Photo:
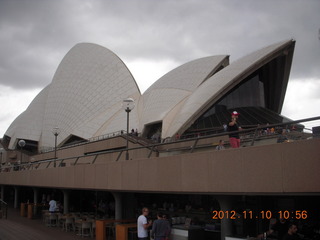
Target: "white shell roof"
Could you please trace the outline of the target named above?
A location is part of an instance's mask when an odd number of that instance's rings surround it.
[[[171,71],[155,82],[143,95],[139,105],[141,113],[140,130],[147,124],[156,122],[163,121],[162,133],[166,131],[164,122],[171,120],[167,118],[167,114],[173,109],[178,106],[178,104],[191,94],[199,85],[218,70],[221,66],[225,66],[229,64],[228,56],[224,55],[222,56],[215,56],[207,57],[195,60],[182,65]]]
[[[173,136],[178,132],[182,132],[192,124],[194,120],[207,110],[213,103],[217,101],[229,90],[236,85],[247,76],[259,68],[266,60],[270,60],[277,52],[282,51],[289,45],[292,44],[292,40],[287,41],[283,41],[266,47],[260,50],[254,52],[234,62],[211,77],[197,88],[185,102],[183,106],[175,116],[174,120],[172,121],[168,130],[163,137]]]
[[[11,136],[10,144],[11,148],[18,138],[28,139],[38,141],[40,147],[54,146],[54,136],[51,130],[55,127],[59,127],[61,131],[58,137],[58,144],[72,134],[85,139],[95,136],[126,129],[126,114],[124,110],[120,111],[123,99],[131,97],[139,101],[140,92],[133,77],[125,65],[116,55],[106,48],[94,44],[84,43],[76,45],[69,51],[60,64],[54,76],[52,83],[36,97],[27,110],[16,119],[4,135]],[[130,115],[130,120],[131,126],[138,127],[138,122],[137,111],[134,109]],[[105,126],[106,121],[110,124]]]
[[[59,66],[50,85],[43,89],[25,111],[12,123],[5,134],[11,138],[9,148],[15,148],[18,139],[39,141],[39,148],[54,146],[54,136],[51,130],[55,127],[59,127],[61,131],[58,137],[58,144],[67,140],[70,135],[74,135],[86,139],[126,129],[126,114],[122,107],[122,101],[129,97],[135,99],[136,107],[130,112],[130,128],[138,128],[142,130],[146,125],[157,122],[162,121],[162,138],[174,136],[177,132],[182,133],[205,111],[215,102],[219,100],[223,95],[253,72],[285,50],[294,41],[290,40],[271,45],[242,58],[229,65],[229,57],[225,55],[202,58],[187,63],[169,72],[152,85],[142,96],[132,75],[123,62],[111,51],[98,45],[86,43],[77,44],[65,56]]]
[[[39,141],[42,133],[43,118],[43,114],[45,109],[46,104],[46,100],[50,85],[43,89],[31,103],[26,110],[15,119],[12,123],[8,129],[6,133],[7,136],[11,136],[11,140],[8,148],[14,148],[16,144],[19,139],[26,139],[34,141]]]

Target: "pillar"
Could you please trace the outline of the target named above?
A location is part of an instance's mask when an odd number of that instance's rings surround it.
[[[231,236],[233,235],[232,228],[233,220],[227,218],[223,218],[222,220],[221,218],[221,240],[225,240],[226,235],[227,236]],[[220,210],[223,211],[229,211],[234,210],[233,207],[233,200],[234,200],[232,196],[217,196],[216,198],[218,201],[220,205]]]
[[[69,192],[70,191],[66,190],[61,191],[63,192],[63,213],[65,214],[69,213]]]
[[[37,214],[37,206],[39,195],[39,189],[37,188],[33,188],[34,197],[33,198],[33,204],[34,202],[33,211],[33,215],[36,216]]]
[[[115,200],[115,219],[122,219],[122,197],[121,193],[117,193],[113,192],[112,194]]]
[[[33,203],[36,204],[38,203],[39,189],[37,188],[33,188],[34,198],[33,199]]]
[[[14,187],[14,208],[18,208],[18,203],[19,191],[19,187]]]

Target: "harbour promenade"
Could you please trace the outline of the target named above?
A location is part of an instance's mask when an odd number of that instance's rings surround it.
[[[35,219],[31,220],[25,217],[21,217],[18,209],[8,208],[8,219],[0,219],[0,240],[37,240],[41,239],[50,240],[75,240],[84,239],[77,235],[73,232],[67,232],[61,230],[63,229],[56,227],[46,227],[44,223],[43,223],[41,219]],[[86,237],[88,239],[92,239],[94,238]]]

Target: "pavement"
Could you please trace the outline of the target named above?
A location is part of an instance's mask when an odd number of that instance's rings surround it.
[[[0,219],[0,240],[66,240],[95,239],[88,237],[84,238],[77,236],[75,232],[66,232],[61,229],[63,228],[55,227],[46,227],[41,219],[29,219],[26,217],[21,217],[19,209],[8,208],[8,215],[7,219]]]

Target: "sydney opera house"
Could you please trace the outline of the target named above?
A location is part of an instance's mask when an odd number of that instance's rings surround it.
[[[16,207],[28,200],[38,204],[43,194],[53,194],[63,202],[65,212],[74,209],[84,210],[84,204],[75,203],[76,198],[91,198],[95,201],[105,200],[115,202],[114,217],[119,218],[135,217],[142,203],[155,211],[160,208],[172,217],[191,218],[195,228],[202,229],[196,239],[223,239],[227,236],[253,236],[263,232],[268,224],[258,215],[247,221],[234,221],[224,218],[216,220],[212,219],[212,209],[243,211],[248,208],[257,212],[269,210],[275,212],[297,210],[309,210],[311,220],[319,216],[319,206],[313,203],[319,201],[320,187],[318,170],[320,166],[319,139],[303,131],[303,121],[294,121],[281,115],[295,48],[295,40],[287,40],[267,46],[230,63],[228,55],[210,56],[188,62],[172,70],[159,79],[142,94],[134,78],[122,60],[110,50],[94,44],[82,43],[75,45],[62,60],[50,84],[42,90],[25,111],[12,122],[2,139],[0,183],[2,198],[13,202]],[[232,111],[240,112],[239,123],[242,127],[240,148],[231,149],[223,125],[229,123]],[[225,141],[225,150],[218,152],[215,148],[221,138]],[[276,139],[285,131],[287,142],[278,144]],[[130,110],[124,108],[124,100],[134,100]],[[172,234],[178,238],[180,232],[192,230],[181,229]],[[187,205],[192,206],[190,211],[185,209]]]

